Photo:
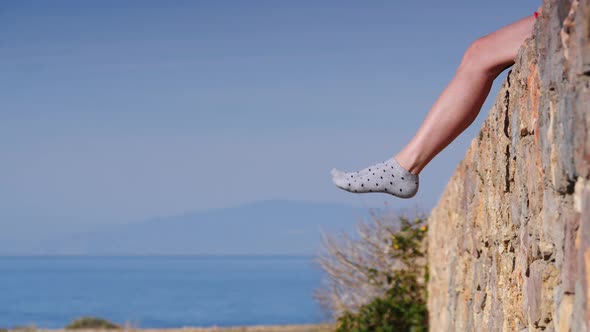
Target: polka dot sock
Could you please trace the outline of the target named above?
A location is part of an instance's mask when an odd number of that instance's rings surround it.
[[[332,171],[332,179],[335,185],[344,190],[355,193],[379,192],[388,193],[401,198],[411,198],[417,193],[419,185],[419,176],[411,173],[400,165],[394,158],[385,161],[356,172],[345,172],[334,169]]]

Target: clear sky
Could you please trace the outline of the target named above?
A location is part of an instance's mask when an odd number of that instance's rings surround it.
[[[535,11],[539,1],[427,1],[1,1],[0,11],[0,234],[14,238],[27,234],[53,232],[63,229],[90,229],[98,225],[138,221],[143,219],[269,199],[342,202],[366,206],[388,204],[394,207],[417,206],[428,210],[435,205],[449,178],[476,133],[496,96],[498,81],[477,121],[422,172],[420,193],[411,201],[380,194],[355,195],[340,190],[331,184],[329,172],[332,167],[351,171],[389,158],[408,142],[438,95],[453,74],[465,48],[478,37]]]

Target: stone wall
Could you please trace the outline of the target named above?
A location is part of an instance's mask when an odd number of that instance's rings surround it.
[[[429,235],[430,280],[428,286],[431,331],[587,331],[589,327],[590,239],[590,77],[590,0],[570,1],[544,1],[543,13],[536,22],[534,36],[523,45],[516,63],[499,93],[496,103],[447,186],[430,218]]]

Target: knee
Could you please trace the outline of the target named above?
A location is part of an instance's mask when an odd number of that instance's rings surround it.
[[[493,55],[494,51],[489,40],[485,37],[481,37],[473,42],[471,44],[464,53],[460,66],[461,69],[468,70],[482,71],[486,72],[495,73],[498,69],[493,60]]]

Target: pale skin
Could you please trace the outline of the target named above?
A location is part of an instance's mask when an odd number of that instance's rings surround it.
[[[502,28],[473,42],[466,51],[454,76],[435,102],[412,140],[398,153],[394,157],[400,165],[412,173],[418,175],[429,162],[471,124],[477,116],[484,102],[490,91],[494,79],[504,70],[514,64],[519,49],[525,40],[532,35],[535,18],[531,15]]]

